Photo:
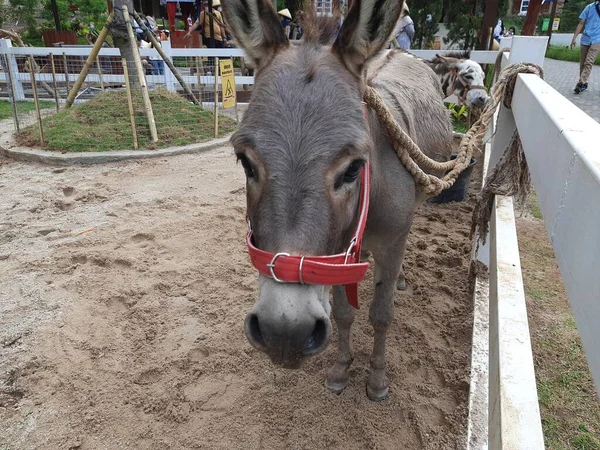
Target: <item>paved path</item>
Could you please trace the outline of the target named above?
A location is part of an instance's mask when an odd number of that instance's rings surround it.
[[[574,94],[573,90],[578,80],[579,72],[579,63],[555,60],[546,58],[544,64],[545,80],[563,95],[597,121],[600,122],[600,66],[595,65],[588,83],[588,90],[580,94]]]

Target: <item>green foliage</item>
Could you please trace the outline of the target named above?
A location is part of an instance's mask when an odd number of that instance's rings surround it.
[[[2,5],[0,10],[2,19],[17,22],[20,27],[24,25],[28,33],[33,34],[36,32],[37,24],[37,17],[40,7],[40,0],[9,0],[5,2],[0,1]]]
[[[468,107],[465,105],[459,105],[452,103],[447,103],[446,106],[450,113],[454,131],[461,133],[465,133],[468,129],[467,121],[468,119]]]
[[[475,14],[475,0],[465,0],[463,1],[453,1],[448,16],[448,36],[443,40],[447,44],[453,45],[457,44],[463,49],[475,49],[478,43],[478,33],[482,25],[482,16],[479,14]]]
[[[560,32],[565,33],[573,33],[576,27],[579,22],[579,16],[587,4],[590,3],[589,0],[569,0],[564,6],[562,12],[560,16],[561,20],[560,25]]]
[[[580,58],[580,52],[578,48],[572,50],[568,47],[558,46],[550,46],[546,52],[546,57],[553,59],[565,61],[579,62]],[[596,59],[594,65],[600,65],[600,54]]]
[[[468,107],[465,105],[458,105],[453,103],[449,103],[448,102],[447,107],[451,114],[452,119],[460,120],[465,119],[468,117]]]
[[[88,34],[89,30],[89,23],[94,22],[97,28],[100,29],[108,16],[107,5],[105,0],[56,0],[57,8],[62,29],[67,30],[76,31],[79,35],[84,36]],[[43,3],[42,17],[45,21],[43,27],[49,29],[54,29],[55,27],[50,0],[44,0]],[[77,7],[76,12],[70,9],[71,3]]]
[[[415,36],[413,44],[413,47],[418,48],[426,48],[434,39],[435,34],[438,32],[439,28],[438,24],[441,20],[443,5],[443,0],[412,0],[410,4],[410,16],[413,20],[415,25]],[[426,19],[428,14],[432,14],[433,20],[427,23]]]

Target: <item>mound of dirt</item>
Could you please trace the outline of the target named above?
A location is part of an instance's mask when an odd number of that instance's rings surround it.
[[[249,345],[243,333],[243,318],[256,299],[257,279],[244,247],[245,219],[244,178],[228,147],[219,151],[164,160],[122,163],[104,167],[53,168],[12,162],[1,165],[2,191],[0,238],[0,396],[0,448],[7,449],[417,449],[461,449],[465,446],[472,303],[466,279],[471,245],[468,236],[472,203],[439,205],[425,204],[416,215],[405,261],[408,290],[397,294],[395,319],[388,336],[388,372],[391,382],[389,398],[379,404],[368,401],[365,391],[373,333],[368,321],[368,305],[372,292],[372,276],[360,288],[361,307],[352,333],[356,352],[349,386],[339,397],[323,388],[324,373],[334,361],[336,342],[296,372],[273,367],[267,358]]]
[[[133,150],[133,142],[127,96],[125,91],[108,91],[94,97],[86,102],[46,117],[42,120],[46,145],[44,149],[53,151],[76,152],[123,150]],[[214,114],[191,103],[178,94],[161,88],[150,92],[150,98],[158,135],[158,143],[151,143],[148,120],[141,96],[141,91],[133,91],[134,114],[139,144],[140,148],[159,148],[203,142],[214,138]],[[39,147],[40,143],[38,124],[34,123],[15,136],[18,146]],[[227,117],[219,117],[220,133],[229,133],[235,129],[235,122]]]

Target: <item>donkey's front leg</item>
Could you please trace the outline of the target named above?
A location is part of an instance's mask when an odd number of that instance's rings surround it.
[[[338,394],[342,392],[347,385],[349,380],[348,369],[353,360],[350,338],[352,325],[355,317],[355,309],[348,303],[344,288],[341,286],[333,286],[333,304],[332,313],[338,329],[338,352],[337,359],[334,365],[327,373],[325,385],[330,391]]]
[[[390,249],[378,255],[374,255],[375,263],[374,279],[375,287],[374,297],[370,307],[369,316],[370,322],[374,329],[374,344],[371,359],[371,370],[367,382],[367,396],[374,401],[381,401],[387,396],[389,389],[389,381],[385,373],[386,362],[385,358],[386,340],[387,330],[393,319],[394,313],[394,299],[396,291],[396,285],[401,269],[405,246],[405,239],[400,248]]]

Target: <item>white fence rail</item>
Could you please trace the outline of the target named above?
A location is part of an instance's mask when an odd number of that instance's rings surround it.
[[[12,47],[9,39],[0,39],[0,55],[7,55],[11,72],[16,86],[16,100],[24,100],[25,96],[22,84],[31,82],[31,75],[27,72],[20,72],[16,57],[23,56],[45,56],[54,55],[57,61],[62,61],[63,55],[70,57],[81,57],[81,64],[77,67],[81,68],[92,47]],[[213,49],[201,49],[171,48],[170,41],[162,42],[163,50],[172,62],[175,57],[200,58],[212,57],[225,58],[244,58],[245,54],[243,50],[235,48]],[[146,75],[147,81],[152,84],[163,85],[169,90],[173,91],[177,89],[178,83],[172,72],[165,66],[163,75]],[[103,83],[111,84],[125,83],[124,74],[111,74],[103,73],[101,77]],[[73,65],[69,64],[71,70],[68,75],[63,72],[56,73],[56,82],[63,83],[69,80],[74,81],[79,73],[72,70]],[[235,81],[238,86],[243,85],[250,86],[254,84],[254,77],[241,75],[238,70],[235,74]],[[120,53],[118,48],[102,48],[98,57],[119,57]],[[140,49],[140,55],[144,57],[161,58],[155,49]],[[51,73],[40,73],[36,75],[36,81],[49,83],[54,80]],[[215,81],[213,74],[200,76],[201,83],[208,85],[214,85]],[[95,73],[89,73],[86,79],[86,83],[100,83],[100,75]],[[198,82],[198,76],[182,73],[182,79],[189,84]],[[8,83],[8,75],[3,70],[0,74],[0,83]]]
[[[497,163],[516,128],[519,132],[543,215],[580,333],[596,387],[600,389],[600,352],[597,344],[600,340],[600,314],[598,265],[600,258],[600,233],[596,230],[600,219],[600,147],[597,143],[600,125],[537,76],[524,74],[518,76],[511,108],[500,107],[495,126],[495,135],[485,157],[491,168]],[[474,407],[470,409],[468,449],[544,449],[544,445],[529,334],[512,201],[511,197],[496,197],[490,229],[489,245],[480,249],[477,259],[489,265],[489,286],[485,280],[476,280],[473,373],[470,405],[488,403],[487,430],[483,418],[486,414]],[[543,52],[525,51],[525,44],[518,38],[511,42],[513,50],[504,56],[503,65],[525,61],[543,63]],[[485,367],[476,351],[486,348],[485,343],[475,341],[485,335],[483,321],[489,309],[489,366]],[[485,305],[485,292],[489,288],[489,305]],[[488,384],[487,398],[482,388],[487,378]],[[532,48],[543,46],[541,42],[531,41]],[[481,376],[488,369],[489,377]]]

